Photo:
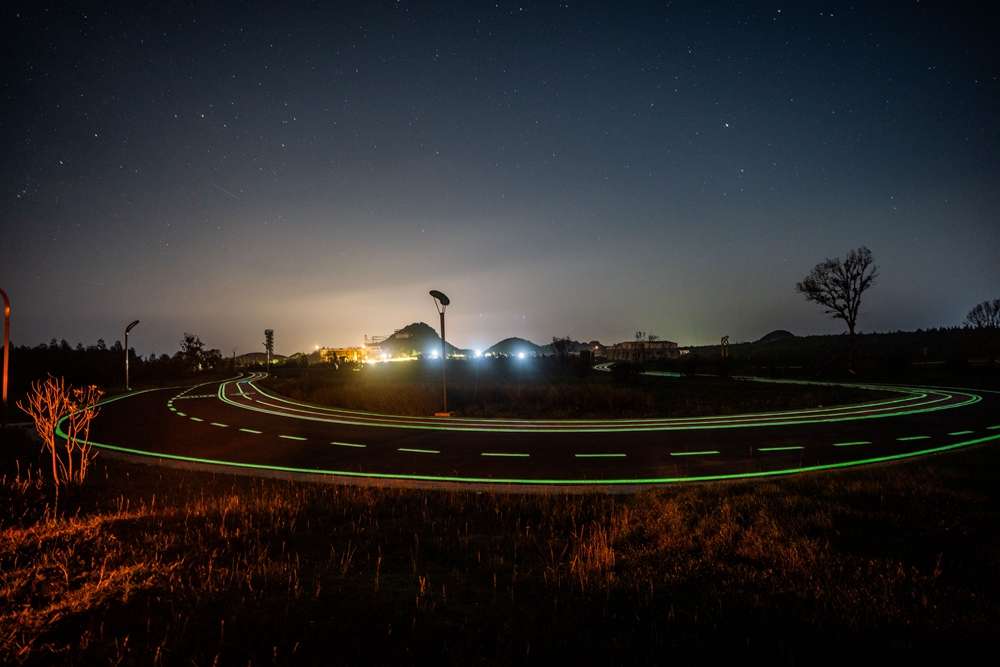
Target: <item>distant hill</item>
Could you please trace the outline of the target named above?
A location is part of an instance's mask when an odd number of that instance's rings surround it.
[[[380,343],[382,351],[391,357],[404,355],[409,356],[440,354],[441,340],[437,331],[425,323],[420,322],[411,324],[399,330]],[[466,354],[468,351],[457,348],[450,343],[446,343],[447,355]]]
[[[785,330],[774,330],[755,342],[760,343],[766,343],[776,341],[792,339],[796,338],[795,335]]]
[[[516,356],[522,353],[526,355],[543,355],[552,354],[552,352],[547,351],[542,347],[521,338],[513,337],[501,341],[484,351],[483,355],[498,354],[512,356]]]

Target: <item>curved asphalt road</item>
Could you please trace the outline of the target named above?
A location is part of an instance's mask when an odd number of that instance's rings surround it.
[[[298,403],[267,392],[256,384],[261,374],[191,387],[145,391],[109,400],[93,423],[90,439],[98,449],[191,464],[233,466],[262,474],[292,474],[446,487],[474,484],[632,489],[661,484],[774,475],[892,460],[1000,440],[1000,393],[975,390],[876,386],[898,392],[898,397],[858,405],[789,412],[687,419],[517,421],[403,417],[347,411]]]

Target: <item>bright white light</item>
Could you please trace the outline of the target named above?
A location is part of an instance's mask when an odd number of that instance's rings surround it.
[[[479,350],[475,350],[475,357],[477,357],[477,358],[481,356],[481,351]]]
[[[518,358],[520,359],[524,359],[525,357],[525,353],[522,352],[518,354]]]

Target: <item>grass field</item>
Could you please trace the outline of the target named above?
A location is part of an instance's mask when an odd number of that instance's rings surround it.
[[[699,377],[639,377],[623,383],[611,374],[585,368],[574,371],[553,367],[552,359],[487,359],[448,364],[448,408],[466,417],[548,419],[675,417],[696,417],[807,408],[874,401],[890,393],[830,385],[788,385]],[[379,413],[426,416],[442,409],[442,384],[440,366],[433,363],[410,362],[367,366],[360,372],[317,367],[281,372],[265,381],[266,386],[277,393],[308,403]]]
[[[395,664],[792,664],[891,663],[966,660],[1000,649],[1000,535],[1000,450],[986,447],[904,463],[746,483],[685,486],[630,496],[529,496],[328,486],[152,468],[99,458],[87,483],[61,499],[59,517],[50,516],[51,486],[39,473],[38,445],[11,428],[0,436],[0,663],[32,665]]]

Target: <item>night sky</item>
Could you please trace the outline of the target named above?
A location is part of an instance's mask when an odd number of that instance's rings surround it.
[[[448,342],[480,349],[512,335],[544,344],[556,335],[613,344],[641,329],[684,344],[753,340],[777,328],[801,335],[844,331],[794,289],[816,263],[862,245],[872,249],[882,276],[863,304],[860,330],[885,331],[959,325],[973,304],[1000,296],[1000,5],[996,2],[691,2],[564,3],[392,2],[5,3],[0,11],[2,180],[0,184],[0,286],[12,300],[12,341],[23,346],[65,338],[72,344],[120,340],[129,321],[142,320],[129,339],[139,354],[174,352],[186,331],[227,354],[262,351],[263,329],[274,328],[277,353],[288,354],[322,345],[352,345],[419,320],[438,326],[430,288],[449,294]]]

